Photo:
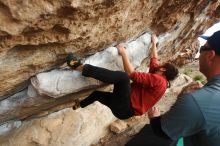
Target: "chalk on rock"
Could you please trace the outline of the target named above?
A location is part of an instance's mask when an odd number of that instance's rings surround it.
[[[31,83],[38,92],[41,95],[45,95],[56,98],[72,93],[77,92],[84,89],[90,88],[94,86],[97,86],[103,84],[99,81],[91,78],[88,78],[81,76],[81,73],[77,71],[73,71],[69,70],[68,71],[64,70],[51,70],[53,71],[38,74],[38,75],[32,78],[31,79]]]

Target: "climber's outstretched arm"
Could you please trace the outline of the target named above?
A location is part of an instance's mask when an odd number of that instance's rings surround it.
[[[118,51],[119,54],[122,58],[123,64],[125,72],[128,73],[129,76],[134,70],[134,68],[130,61],[128,57],[128,55],[125,48],[123,44],[120,44],[115,47],[119,50]]]
[[[150,57],[153,58],[158,58],[157,48],[157,44],[158,40],[156,35],[154,34],[151,35],[151,40],[152,46],[150,52]]]

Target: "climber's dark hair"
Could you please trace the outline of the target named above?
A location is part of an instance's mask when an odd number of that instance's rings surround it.
[[[176,66],[170,63],[165,63],[163,66],[164,69],[165,67],[166,71],[165,70],[164,74],[166,77],[168,81],[174,80],[177,76],[179,72]]]

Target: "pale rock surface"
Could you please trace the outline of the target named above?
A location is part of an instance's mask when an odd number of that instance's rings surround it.
[[[151,40],[151,34],[149,33],[145,33],[138,38],[129,42],[124,43],[124,45],[128,54],[129,58],[130,61],[135,68],[139,66],[141,66],[140,65],[144,58],[148,57]],[[87,58],[86,57],[85,64],[89,64],[97,66],[106,68],[112,70],[123,70],[123,66],[121,56],[118,55],[118,51],[116,47],[110,47],[102,51],[97,53]],[[160,39],[162,37],[159,37],[159,41]]]
[[[18,128],[22,125],[22,122],[20,121],[12,121],[8,122],[4,124],[0,125],[0,139],[14,130]]]
[[[9,135],[2,141],[0,143],[1,146],[34,146],[38,145],[47,146],[89,146],[93,143],[97,143],[99,139],[105,135],[109,132],[108,126],[112,122],[117,119],[113,115],[110,109],[103,105],[98,102],[96,102],[84,108],[82,108],[75,110],[69,109],[65,109],[42,118],[23,122],[17,129],[13,131],[13,134]]]
[[[173,81],[172,82],[171,88],[168,88],[166,92],[180,92],[184,86],[186,86],[192,82],[193,82],[193,79],[188,76],[184,74],[179,74],[179,76]]]
[[[30,85],[28,85],[30,86],[26,89],[22,91],[17,93],[10,97],[0,102],[0,123],[5,122],[6,122],[9,120],[18,120],[27,117],[32,112],[37,110],[35,109],[39,109],[39,104],[42,105],[52,100],[49,99],[38,95],[37,91]]]
[[[41,73],[37,75],[31,79],[31,82],[34,87],[40,95],[45,95],[56,98],[59,97],[64,96],[73,92],[76,92],[90,88],[95,87],[102,84],[102,83],[92,78],[87,78],[80,75],[82,74],[78,71],[74,71],[68,70],[69,71],[61,70],[53,70],[53,71]]]
[[[118,120],[120,119],[117,120],[112,123],[111,122],[110,129],[111,131],[117,133],[121,133],[125,131],[128,126],[128,124],[122,120]]]
[[[11,114],[15,114],[13,113],[15,112],[17,107],[23,104],[28,97],[27,94],[27,89],[14,95],[7,99],[0,102],[0,114],[1,118],[8,116]]]

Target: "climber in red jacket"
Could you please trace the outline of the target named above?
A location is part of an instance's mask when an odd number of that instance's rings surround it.
[[[110,108],[115,116],[120,119],[125,119],[130,117],[134,115],[141,115],[145,113],[152,107],[156,104],[165,92],[168,86],[168,81],[172,80],[178,75],[178,70],[175,66],[170,63],[165,63],[161,65],[158,65],[157,60],[158,56],[157,51],[157,38],[154,33],[151,37],[152,46],[150,56],[150,66],[149,73],[135,71],[132,65],[129,60],[126,50],[122,44],[116,46],[119,54],[122,58],[123,63],[125,72],[119,71],[113,71],[106,69],[94,66],[87,64],[81,64],[79,59],[72,53],[69,53],[66,59],[68,66],[72,68],[77,70],[82,71],[82,75],[86,77],[92,77],[103,82],[110,84],[114,84],[113,92],[95,91],[82,101],[80,102],[80,106],[84,107],[94,102],[94,101],[98,101]],[[130,85],[130,80],[133,82]]]

